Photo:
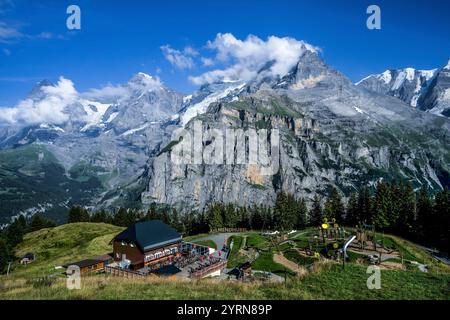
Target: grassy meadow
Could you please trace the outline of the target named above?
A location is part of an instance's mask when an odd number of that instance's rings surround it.
[[[367,290],[367,265],[357,260],[346,265],[344,270],[340,264],[329,260],[306,258],[297,254],[292,248],[292,243],[302,243],[309,234],[308,230],[290,236],[291,242],[274,247],[268,239],[256,233],[239,234],[233,237],[234,245],[228,262],[231,267],[245,261],[247,257],[241,253],[252,248],[258,248],[259,254],[251,267],[255,270],[269,271],[282,275],[287,274],[287,283],[266,283],[262,282],[246,283],[231,281],[224,282],[213,278],[194,281],[186,280],[171,280],[155,277],[144,279],[126,279],[99,274],[82,277],[82,289],[69,291],[66,287],[66,278],[62,275],[63,270],[55,267],[71,262],[111,252],[110,239],[123,229],[112,225],[91,223],[76,223],[38,231],[26,235],[24,241],[17,248],[17,257],[29,251],[36,253],[37,261],[27,266],[22,266],[16,261],[9,276],[0,275],[0,299],[224,299],[228,300],[255,299],[439,299],[448,300],[450,296],[450,271],[447,266],[437,263],[431,264],[428,273],[421,272],[415,268],[406,268],[402,270],[381,270],[381,290]],[[390,235],[390,241],[420,262],[431,263],[431,256],[419,247],[410,242]],[[273,261],[273,255],[282,251],[286,258],[301,265],[313,262],[313,266],[305,276],[299,277],[289,270]]]

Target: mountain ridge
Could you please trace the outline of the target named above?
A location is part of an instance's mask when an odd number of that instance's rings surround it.
[[[54,200],[52,217],[75,203],[94,208],[143,207],[154,204],[174,206],[184,211],[201,209],[213,202],[232,202],[242,205],[260,204],[272,205],[279,190],[310,200],[314,194],[324,194],[328,188],[335,187],[345,196],[363,185],[373,186],[381,179],[403,179],[411,181],[416,188],[425,185],[430,191],[439,190],[450,184],[449,172],[450,156],[444,146],[450,143],[450,120],[411,108],[397,98],[374,92],[362,86],[356,86],[343,74],[329,67],[316,52],[305,50],[296,63],[285,75],[267,72],[274,64],[268,64],[257,72],[252,79],[244,81],[224,80],[204,85],[190,96],[182,95],[164,86],[158,79],[140,72],[126,84],[112,88],[123,95],[99,100],[100,91],[93,91],[68,106],[73,115],[65,122],[56,124],[42,123],[15,129],[4,127],[0,130],[0,154],[8,149],[15,150],[19,157],[23,146],[38,145],[55,157],[54,165],[71,181],[90,181],[97,187],[85,189],[87,197],[71,199],[63,195]],[[196,120],[202,120],[202,131],[206,136],[211,128],[223,130],[230,128],[278,129],[281,133],[280,170],[272,176],[262,177],[258,167],[237,165],[227,166],[188,165],[176,167],[171,161],[170,154],[177,141],[173,140],[175,133],[182,129],[191,131]],[[31,207],[0,212],[1,223],[8,222],[8,217],[28,211]],[[7,190],[12,190],[20,177],[14,174],[8,181],[0,176],[0,184]],[[7,200],[10,208],[14,208],[15,192],[9,191],[0,196]],[[45,181],[50,173],[36,171],[30,178],[35,179],[42,173]],[[8,172],[15,166],[11,163],[3,163],[0,167]],[[30,154],[39,169],[39,153]],[[80,114],[92,121],[80,121]],[[62,84],[51,84],[54,89]]]
[[[380,74],[371,75],[357,82],[356,85],[360,86],[379,93],[396,97],[403,101],[412,107],[438,115],[450,117],[450,59],[446,66],[439,68],[428,70],[417,70],[410,67],[402,69],[389,69]]]
[[[374,186],[380,178],[410,179],[416,187],[424,184],[433,189],[439,189],[448,184],[448,162],[440,157],[448,159],[449,153],[437,141],[449,142],[449,121],[439,122],[435,116],[408,108],[397,99],[377,94],[353,85],[349,79],[326,65],[317,54],[305,53],[290,73],[282,77],[247,83],[236,99],[220,101],[210,105],[207,112],[197,118],[202,120],[203,135],[207,135],[210,127],[221,130],[228,128],[255,128],[262,123],[269,128],[277,128],[283,133],[282,138],[283,145],[280,149],[280,171],[272,177],[263,177],[250,166],[239,166],[177,165],[170,162],[170,149],[165,148],[163,153],[150,161],[147,190],[141,196],[147,204],[152,203],[168,204],[182,208],[200,209],[213,202],[234,202],[240,205],[273,204],[278,190],[311,200],[313,194],[324,194],[327,188],[335,187],[345,195],[360,186],[366,184]],[[443,134],[427,129],[428,125],[444,130]],[[193,131],[192,120],[184,129]],[[435,155],[440,160],[433,162],[434,168],[429,165]],[[427,148],[428,156],[421,148]]]

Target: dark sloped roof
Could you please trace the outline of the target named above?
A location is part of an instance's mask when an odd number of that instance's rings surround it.
[[[251,263],[248,261],[244,263],[239,266],[239,269],[246,270],[250,268],[251,268]]]
[[[107,255],[102,255],[94,257],[91,259],[97,260],[101,262],[106,262],[112,260],[113,258],[112,254],[105,254]]]
[[[150,221],[140,222],[135,224],[117,235],[114,240],[129,242],[134,242],[142,251],[146,251],[150,249],[169,244],[181,240],[181,235],[173,228],[159,220],[148,220]]]
[[[22,258],[23,259],[27,258],[33,260],[35,259],[35,254],[30,252],[26,253]]]
[[[63,267],[67,268],[72,265],[75,265],[79,267],[80,268],[92,266],[104,261],[100,261],[96,259],[86,259],[77,262],[69,263],[63,266]]]
[[[92,258],[86,259],[76,262],[66,264],[62,267],[68,268],[67,267],[71,265],[76,265],[81,268],[89,266],[92,266],[102,262],[106,262],[111,260],[113,259],[111,255],[107,254],[108,255],[97,256]]]

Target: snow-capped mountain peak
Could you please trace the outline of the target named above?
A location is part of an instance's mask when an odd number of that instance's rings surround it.
[[[54,87],[54,84],[50,81],[46,79],[45,79],[36,83],[36,84],[33,88],[28,95],[28,99],[36,100],[40,100],[44,98],[45,96],[45,92],[44,94],[43,88],[48,87]]]
[[[426,70],[417,70],[414,68],[408,67],[403,69],[389,69],[380,74],[374,74],[370,75],[355,83],[355,85],[359,85],[365,82],[370,79],[374,79],[379,80],[390,87],[391,90],[397,90],[403,85],[405,81],[413,82],[419,78],[423,77],[428,82],[435,74],[438,69]]]
[[[150,75],[143,72],[138,72],[137,75],[138,76],[145,78],[153,79],[151,78],[154,78]]]
[[[89,100],[81,99],[80,102],[82,105],[86,114],[85,118],[86,124],[80,131],[83,132],[94,126],[98,126],[102,127],[106,126],[102,122],[104,116],[106,112],[111,105],[112,104],[106,104]]]
[[[390,83],[390,82],[392,79],[392,75],[390,70],[386,70],[386,71],[382,73],[382,74],[378,76],[380,80],[383,80],[386,84]]]
[[[449,70],[450,70],[450,60],[449,58],[447,65],[442,69]]]
[[[44,79],[40,81],[36,83],[36,84],[33,90],[38,90],[43,87],[50,86],[54,86],[54,85],[51,81],[47,79]]]
[[[156,79],[152,76],[148,74],[141,72],[139,72],[133,76],[130,80],[130,82],[141,82],[146,83],[144,82],[152,80]]]
[[[183,108],[180,121],[181,125],[184,126],[193,118],[198,115],[205,113],[210,104],[223,100],[231,100],[240,94],[246,85],[246,83],[241,81],[222,81],[224,82],[215,83],[203,86],[203,87],[191,96],[186,97],[185,101],[185,105]]]
[[[274,61],[269,61],[259,69],[257,73],[249,80],[223,80],[208,84],[203,86],[191,96],[187,96],[179,116],[181,125],[184,126],[192,119],[198,115],[207,112],[208,108],[212,103],[224,101],[225,102],[235,101],[243,96],[254,93],[260,90],[291,90],[295,91],[318,86],[330,88],[345,82],[351,84],[347,78],[324,63],[319,54],[317,49],[303,43],[302,48],[303,51],[294,65],[287,73],[275,73],[271,71],[275,63]]]
[[[450,82],[446,74],[450,68],[450,60],[447,65],[441,69],[421,70],[417,70],[413,68],[395,69],[387,70],[381,74],[377,75],[371,75],[356,83],[357,86],[360,86],[376,92],[396,97],[402,100],[411,106],[421,110],[425,110],[438,115],[447,115],[450,106],[448,99],[449,94],[445,91],[450,89]]]
[[[132,77],[126,85],[131,91],[142,91],[140,92],[149,91],[153,91],[162,90],[165,88],[163,84],[160,80],[159,78],[156,78],[150,75],[140,72],[138,73]]]

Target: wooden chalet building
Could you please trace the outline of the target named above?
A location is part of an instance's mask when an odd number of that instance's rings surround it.
[[[105,267],[106,266],[113,261],[113,260],[111,255],[101,255],[103,256],[99,256],[88,259],[86,259],[76,262],[69,263],[63,266],[63,267],[67,269],[70,266],[74,265],[79,267],[80,269],[80,273],[83,274],[103,271]]]
[[[30,263],[35,261],[36,259],[36,257],[34,253],[29,252],[24,255],[20,261],[21,264],[26,265]]]
[[[128,261],[130,269],[135,270],[167,260],[179,255],[181,247],[182,237],[175,229],[158,220],[151,220],[137,223],[115,236],[112,241],[113,245],[113,253],[114,261],[119,262]]]

